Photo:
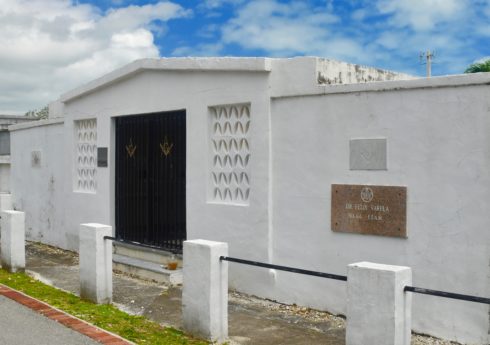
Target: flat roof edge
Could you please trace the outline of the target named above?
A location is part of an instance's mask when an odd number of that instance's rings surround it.
[[[228,57],[206,58],[198,58],[188,57],[186,58],[163,58],[145,59],[137,60],[75,89],[61,95],[60,101],[65,103],[101,88],[140,72],[146,70],[179,71],[206,71],[215,72],[219,71],[236,72],[271,72],[271,62],[269,58],[250,58]]]
[[[62,124],[64,123],[64,118],[55,118],[51,119],[37,120],[36,121],[21,123],[10,125],[8,128],[9,131],[15,131],[33,128],[38,127],[51,125]]]
[[[0,119],[4,119],[19,120],[24,122],[27,121],[34,121],[38,120],[38,118],[30,116],[20,115],[0,115]]]
[[[490,73],[485,72],[483,73],[465,74],[442,76],[428,78],[422,77],[417,79],[390,81],[384,81],[350,84],[324,85],[318,85],[313,89],[308,90],[304,93],[298,94],[280,94],[274,95],[270,98],[277,99],[284,98],[303,97],[321,95],[337,94],[363,92],[372,92],[389,91],[430,88],[458,87],[476,85],[490,85]]]

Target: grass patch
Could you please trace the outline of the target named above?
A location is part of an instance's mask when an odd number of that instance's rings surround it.
[[[0,268],[0,283],[22,292],[101,328],[119,335],[138,344],[179,345],[204,345],[209,343],[204,341],[195,339],[174,328],[164,327],[141,316],[130,315],[122,311],[111,305],[97,305],[87,301],[81,300],[78,296],[65,292],[44,284],[22,273],[18,273],[12,274]]]

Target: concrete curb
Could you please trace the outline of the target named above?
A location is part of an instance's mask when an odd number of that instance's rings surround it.
[[[40,314],[65,326],[94,340],[103,344],[120,345],[133,345],[135,344],[117,335],[97,327],[77,318],[36,299],[16,290],[10,288],[0,283],[0,295],[1,295],[21,304]]]

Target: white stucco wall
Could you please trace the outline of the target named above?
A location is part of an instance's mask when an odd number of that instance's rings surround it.
[[[65,103],[65,148],[64,171],[73,171],[74,120],[97,118],[97,147],[109,147],[109,168],[97,168],[97,193],[83,193],[73,192],[73,181],[67,177],[64,186],[67,197],[65,204],[66,215],[65,222],[67,235],[75,240],[79,223],[96,222],[114,226],[114,150],[111,149],[115,139],[113,117],[181,109],[186,109],[187,133],[187,211],[187,239],[202,238],[230,243],[230,253],[242,257],[253,257],[258,260],[268,260],[269,200],[269,99],[267,85],[268,71],[246,72],[164,71],[144,71],[110,86],[69,101]],[[209,145],[208,124],[209,118],[208,107],[217,105],[249,102],[251,112],[250,149],[253,153],[250,163],[252,186],[249,206],[222,205],[209,202],[207,188],[209,177],[208,163]],[[248,280],[263,281],[269,277],[266,271],[244,269],[230,274],[230,283],[235,287]]]
[[[10,187],[10,155],[0,155],[0,193],[9,193],[11,188]]]
[[[335,94],[276,99],[272,102],[273,210],[273,262],[345,275],[348,263],[367,261],[412,267],[414,286],[490,297],[490,237],[488,233],[490,182],[490,102],[488,98],[490,85],[449,87]],[[331,187],[332,183],[407,186],[407,239],[332,232],[330,227]],[[449,300],[430,296],[413,295],[413,330],[468,343],[488,343],[489,305]],[[345,313],[345,288],[344,283],[277,273],[276,285],[269,295],[291,303],[305,304],[337,313]],[[349,171],[349,140],[353,138],[388,138],[388,171]]]
[[[65,176],[62,159],[64,152],[63,140],[65,135],[63,123],[59,121],[52,122],[48,120],[33,125],[29,124],[16,125],[21,129],[11,130],[11,186],[14,209],[26,212],[25,219],[25,228],[27,240],[37,241],[65,248],[74,249],[69,246],[64,226],[64,205],[66,199],[63,188],[63,183]],[[32,152],[40,152],[40,160],[38,165],[32,166]]]

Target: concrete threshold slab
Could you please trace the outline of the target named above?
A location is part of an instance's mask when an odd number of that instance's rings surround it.
[[[162,249],[143,247],[134,246],[134,245],[122,242],[113,241],[113,253],[123,255],[156,263],[165,265],[170,261],[176,261],[179,263],[178,267],[182,267],[182,254],[175,254],[169,251]]]
[[[113,269],[144,279],[151,280],[161,283],[167,283],[173,285],[182,284],[183,276],[181,269],[173,270],[168,270],[161,265],[156,263],[136,258],[118,254],[113,254]]]

